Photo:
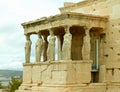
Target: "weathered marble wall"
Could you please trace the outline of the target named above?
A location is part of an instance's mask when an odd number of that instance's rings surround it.
[[[120,0],[91,0],[93,1],[89,0],[86,0],[81,3],[77,3],[77,4],[70,7],[66,7],[60,8],[61,12],[62,13],[67,11],[74,12],[82,13],[87,14],[91,14],[101,16],[109,16],[109,24],[105,26],[107,27],[104,31],[106,34],[105,40],[104,55],[104,63],[101,64],[105,64],[107,68],[119,68],[120,66],[120,62],[119,64],[120,58],[120,37],[118,36],[120,33],[120,7],[119,9],[120,5]]]
[[[89,61],[72,61],[66,62],[68,61],[60,62],[56,62],[48,63],[50,62],[45,62],[30,64],[26,64],[25,63],[24,68],[23,85],[24,83],[33,84],[37,84],[41,83],[48,84],[61,84],[82,83],[90,83],[91,79],[91,67],[92,63],[89,59]]]
[[[101,65],[106,65],[107,71],[107,72],[111,74],[112,72],[112,70],[118,70],[116,69],[120,68],[120,36],[119,38],[120,30],[120,7],[119,9],[120,5],[120,0],[91,0],[93,1],[89,0],[86,0],[81,3],[77,3],[76,6],[77,6],[76,8],[74,4],[72,7],[64,7],[60,9],[62,14],[63,12],[67,11],[74,12],[77,12],[87,14],[91,14],[101,16],[109,16],[109,22],[107,26],[106,24],[106,29],[104,29],[103,33],[105,33],[104,37],[102,41],[104,41],[98,46],[103,46],[103,51],[101,51],[99,55],[100,59],[99,60]],[[102,53],[105,56],[101,56]],[[109,79],[111,77],[107,77],[109,81]],[[111,79],[111,83],[113,80],[114,79]],[[119,71],[116,72],[119,74]],[[91,57],[93,57],[92,55]],[[101,50],[101,47],[100,48]]]

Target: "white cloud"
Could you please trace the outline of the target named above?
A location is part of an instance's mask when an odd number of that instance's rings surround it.
[[[22,70],[23,67],[21,62],[16,61],[16,62],[7,63],[3,64],[0,64],[0,69],[4,69],[17,70]]]

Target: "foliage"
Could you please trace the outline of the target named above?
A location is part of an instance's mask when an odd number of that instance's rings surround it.
[[[0,89],[4,88],[3,87],[1,81],[0,84]]]
[[[22,82],[21,78],[17,78],[13,77],[11,79],[11,83],[10,81],[8,87],[10,90],[10,92],[15,92],[15,90],[17,90],[19,86],[20,86]]]

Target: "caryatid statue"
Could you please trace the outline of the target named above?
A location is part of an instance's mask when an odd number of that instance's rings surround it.
[[[39,62],[41,59],[42,52],[43,46],[43,40],[40,34],[38,34],[38,39],[36,43],[36,62]]]
[[[89,60],[90,58],[90,47],[91,49],[90,44],[90,36],[89,32],[90,28],[84,27],[85,31],[85,35],[83,39],[83,45],[82,52],[82,56],[83,60]]]
[[[30,34],[26,35],[26,39],[25,48],[25,57],[26,63],[30,63],[30,57],[31,49],[31,45],[32,43],[30,39],[30,35],[28,35]]]
[[[49,30],[50,34],[50,35],[48,43],[47,56],[47,60],[50,61],[54,61],[55,59],[55,43],[56,37],[55,37],[52,29]]]
[[[44,62],[47,61],[47,53],[48,43],[47,39],[48,35],[43,34],[43,39],[44,37],[43,44],[43,53],[42,51],[43,55],[43,60]]]
[[[69,26],[65,26],[65,32],[63,44],[62,49],[62,59],[65,60],[71,60],[71,48],[72,40],[72,36],[69,30],[70,27]]]

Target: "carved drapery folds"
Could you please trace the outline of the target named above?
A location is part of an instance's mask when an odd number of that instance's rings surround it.
[[[65,34],[61,36],[59,34],[55,35],[54,32],[55,31],[57,30],[51,29],[53,28],[48,29],[49,33],[49,35],[43,32],[44,33],[40,32],[37,33],[38,37],[37,42],[36,40],[36,44],[35,53],[36,53],[35,60],[36,62],[40,62],[42,57],[42,61],[55,61],[56,55],[57,57],[56,53],[56,49],[55,48],[57,43],[58,50],[57,51],[58,56],[57,59],[58,60],[69,60],[73,59],[71,57],[72,55],[70,54],[75,54],[71,52],[72,40],[73,42],[72,38],[72,34],[70,33],[71,29],[70,31],[70,26],[68,25],[64,25],[66,26],[63,26]],[[82,59],[85,60],[90,60],[90,51],[91,47],[90,42],[90,36],[89,32],[90,28],[86,27],[83,27],[85,32],[85,34],[83,38],[83,42],[82,49],[81,54],[82,52]],[[30,58],[31,46],[32,43],[30,39],[30,35],[26,35],[26,41],[27,39],[25,46],[25,53],[26,63],[29,63],[30,62]],[[56,44],[56,38],[58,41]],[[60,38],[62,37],[63,39]]]
[[[48,46],[47,35],[43,34],[43,40],[44,38],[43,43],[43,61],[47,61],[47,48]]]
[[[71,58],[71,46],[72,40],[72,36],[69,29],[71,28],[68,26],[63,27],[65,28],[65,32],[63,44],[62,49],[62,59],[65,60],[70,60]]]
[[[43,45],[43,41],[42,37],[40,33],[38,33],[38,39],[36,43],[36,62],[42,61],[41,60],[42,53]]]
[[[26,37],[25,50],[25,59],[26,63],[30,63],[30,59],[31,49],[31,45],[32,43],[30,39],[30,35],[28,34],[27,33]]]
[[[71,59],[75,60],[79,60],[83,59],[84,60],[88,60],[93,59],[90,54],[91,54],[92,49],[93,49],[90,42],[91,39],[89,34],[89,30],[90,30],[93,28],[106,28],[106,24],[108,23],[108,17],[106,16],[107,17],[96,16],[85,14],[67,12],[59,15],[52,16],[39,19],[36,19],[38,20],[23,23],[22,25],[24,29],[24,33],[26,36],[25,51],[25,57],[26,63],[28,63],[30,62],[30,58],[31,46],[32,42],[30,40],[30,34],[34,34],[38,33],[40,35],[39,33],[41,32],[41,37],[38,36],[38,40],[36,44],[36,62],[40,62],[42,56],[42,61],[46,61],[65,60],[71,60]],[[81,35],[81,37],[75,37],[76,35],[77,34],[77,36]],[[55,47],[58,47],[58,50],[56,51]],[[80,44],[76,44],[77,42],[81,42]],[[73,52],[77,51],[79,52],[75,53]],[[77,54],[76,56],[72,54]],[[79,32],[79,31],[83,31],[84,32]],[[73,32],[78,32],[78,34],[76,33]],[[51,34],[50,35],[50,36],[47,35]],[[58,42],[58,43],[55,42],[59,41]],[[81,40],[79,41],[76,40]],[[78,56],[81,55],[80,57]],[[49,38],[49,42],[48,40]],[[97,31],[98,33],[98,30]],[[74,48],[76,49],[73,49]],[[56,57],[57,56],[59,57]]]
[[[55,59],[55,44],[56,36],[55,38],[54,33],[52,29],[49,29],[50,36],[49,39],[48,43],[47,56],[47,60],[50,61],[54,61]]]
[[[85,33],[85,35],[83,39],[83,45],[82,52],[82,56],[83,60],[90,60],[90,47],[91,49],[90,44],[90,36],[89,32],[90,28],[86,27],[84,27]]]
[[[91,52],[94,50],[94,49],[91,44],[91,40],[94,40],[91,37],[90,33],[93,28],[88,26],[72,26],[66,25],[61,28],[62,29],[57,28],[56,29],[52,28],[48,29],[49,30],[44,30],[44,32],[40,31],[41,32],[37,32],[38,37],[35,46],[36,46],[35,51],[35,62],[41,62],[50,61],[54,61],[59,60],[57,61],[64,60],[90,60],[92,55],[94,55],[95,54]],[[29,63],[30,61],[31,45],[32,43],[30,39],[30,34],[28,34],[26,35],[25,52],[25,59],[26,63]],[[78,39],[76,36],[77,39],[73,38],[75,36],[74,32],[77,32],[74,30],[82,31],[84,32],[78,32],[78,36],[82,34],[83,37]],[[76,46],[77,42],[81,42],[81,45],[79,45],[81,49],[80,51],[78,46]],[[74,51],[72,51],[72,48],[79,49],[75,51],[78,51],[77,53],[74,53]],[[82,58],[78,59],[77,59],[74,54],[78,55],[79,56]],[[78,41],[78,40],[82,40],[83,41]],[[59,30],[59,32],[55,32]],[[61,31],[62,30],[62,33],[60,33]],[[74,58],[71,57],[73,56]]]

